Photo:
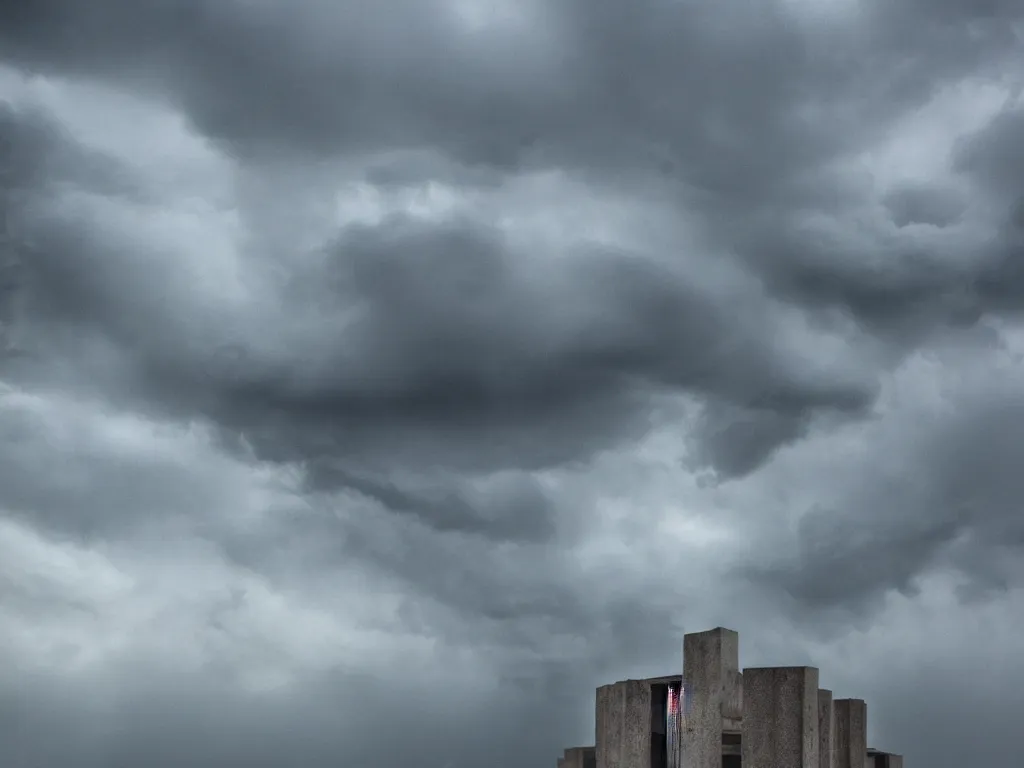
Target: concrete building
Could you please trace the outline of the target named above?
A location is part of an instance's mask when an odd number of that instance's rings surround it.
[[[819,671],[812,667],[767,667],[739,669],[739,634],[721,627],[684,636],[682,673],[647,679],[620,681],[597,688],[595,712],[595,746],[567,749],[557,763],[559,768],[797,768],[903,768],[902,757],[867,747],[866,703],[858,699],[835,699],[831,690],[819,688]]]

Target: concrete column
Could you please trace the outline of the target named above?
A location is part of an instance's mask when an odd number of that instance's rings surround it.
[[[685,634],[684,639],[683,658],[684,714],[682,731],[680,735],[682,764],[686,768],[721,768],[723,719],[738,721],[742,714],[742,695],[738,660],[739,638],[735,631],[719,627],[705,632]]]
[[[819,740],[819,768],[833,768],[834,754],[834,716],[833,695],[832,691],[825,689],[818,689],[818,718]]]
[[[596,700],[596,768],[651,768],[651,714],[652,710],[650,685],[647,681],[629,680],[597,688]]]
[[[743,768],[819,768],[818,693],[819,671],[812,667],[777,667],[773,668],[748,668],[743,670],[743,717],[742,762]]]
[[[867,752],[867,718],[865,701],[857,699],[835,699],[834,704],[835,730],[834,741],[834,759],[833,768],[860,768],[864,765]]]

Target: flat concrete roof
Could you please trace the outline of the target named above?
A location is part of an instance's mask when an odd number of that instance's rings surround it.
[[[676,682],[681,682],[682,678],[681,673],[676,675],[672,675],[650,678],[644,679],[644,682],[647,682],[651,684],[662,684]]]

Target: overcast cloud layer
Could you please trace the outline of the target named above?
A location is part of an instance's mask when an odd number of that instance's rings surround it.
[[[565,746],[593,743],[593,688],[608,681],[678,671],[682,633],[725,624],[742,632],[742,664],[816,664],[835,695],[868,699],[872,745],[904,753],[917,768],[1017,765],[1024,698],[1024,471],[1024,4],[1016,0],[249,0],[35,0],[0,4],[0,200],[7,223],[0,291],[0,764],[14,768],[143,766],[550,767]]]

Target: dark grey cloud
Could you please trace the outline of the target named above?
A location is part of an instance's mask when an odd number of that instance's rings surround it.
[[[891,190],[885,197],[885,204],[890,213],[893,222],[899,227],[921,224],[943,227],[956,223],[966,208],[965,200],[953,190],[925,187],[908,186]]]
[[[1005,763],[1016,748],[976,712],[1011,709],[1016,668],[936,712],[932,668],[983,678],[975,661],[955,654],[973,611],[989,623],[976,655],[1008,659],[1020,601],[1018,488],[1022,207],[1019,2],[727,3],[597,0],[495,4],[490,10],[443,0],[380,3],[45,0],[0,6],[0,139],[6,240],[0,317],[6,338],[0,399],[0,649],[15,662],[0,678],[0,755],[5,765],[336,764],[537,765],[589,737],[592,688],[611,679],[672,671],[682,631],[736,625],[754,648],[747,662],[819,661],[873,702],[875,732],[918,764]],[[894,672],[892,647],[914,650]]]
[[[75,332],[96,332],[122,350],[135,378],[183,407],[208,414],[230,429],[244,432],[260,454],[278,460],[320,458],[322,453],[348,455],[443,454],[455,464],[544,466],[586,456],[608,440],[643,429],[649,398],[665,387],[717,396],[732,407],[764,412],[778,426],[761,432],[754,458],[718,462],[725,473],[749,471],[777,445],[797,436],[803,423],[823,408],[855,413],[871,404],[872,379],[837,371],[834,380],[801,369],[778,354],[771,308],[753,286],[739,286],[752,307],[738,312],[671,264],[584,242],[569,253],[530,253],[514,247],[494,228],[464,219],[437,226],[394,217],[373,226],[352,225],[325,247],[311,267],[271,281],[265,301],[281,323],[294,323],[288,308],[296,305],[313,314],[305,327],[263,329],[294,341],[260,338],[256,325],[229,336],[217,326],[246,320],[205,304],[179,312],[194,301],[186,276],[170,260],[139,260],[135,242],[97,228],[84,213],[67,214],[41,205],[24,215],[36,248],[23,277],[28,302]],[[712,461],[724,446],[707,453]]]
[[[761,582],[784,589],[798,611],[860,613],[874,611],[889,590],[916,595],[921,580],[938,570],[955,574],[960,598],[968,602],[990,592],[1005,592],[1019,587],[1021,574],[1016,565],[1023,539],[1019,517],[1020,481],[1014,458],[1020,450],[1020,400],[1014,382],[999,381],[956,393],[950,412],[940,415],[921,429],[911,427],[900,437],[911,445],[880,447],[876,457],[837,482],[830,505],[811,510],[799,521],[796,557],[752,568]]]
[[[370,11],[356,3],[307,3],[299,14],[277,3],[244,6],[200,2],[132,3],[111,0],[85,7],[66,1],[11,7],[5,26],[13,60],[52,71],[73,70],[157,86],[185,108],[199,127],[238,150],[363,151],[429,145],[469,162],[514,167],[535,162],[609,167],[613,171],[670,165],[689,183],[734,200],[756,201],[869,135],[871,123],[924,100],[940,78],[965,73],[1009,50],[1015,40],[998,18],[977,16],[975,35],[960,34],[964,11],[956,6],[923,24],[917,14],[875,3],[853,24],[820,24],[773,4],[739,18],[728,8],[648,0],[628,7],[613,1],[523,5],[529,24],[496,26],[474,35],[461,34],[457,12],[440,2],[391,4]],[[813,121],[800,114],[814,109]]]

